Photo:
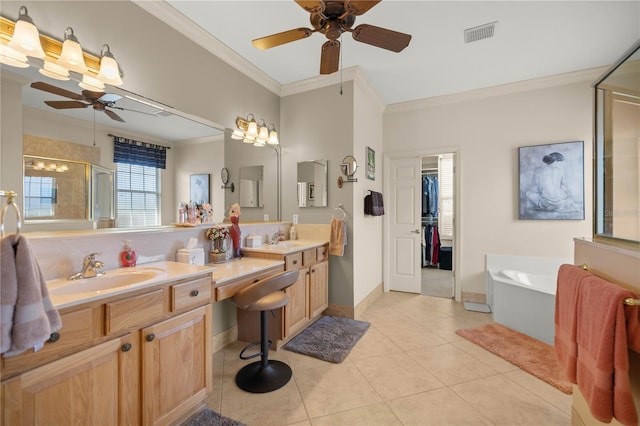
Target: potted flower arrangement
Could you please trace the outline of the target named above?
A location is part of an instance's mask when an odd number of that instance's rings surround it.
[[[207,229],[205,232],[205,237],[212,242],[211,253],[211,259],[213,263],[223,263],[226,259],[226,252],[225,241],[229,235],[229,231],[227,227],[217,225]]]

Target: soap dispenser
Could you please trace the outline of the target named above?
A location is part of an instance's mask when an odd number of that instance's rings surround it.
[[[293,224],[290,228],[289,234],[290,240],[296,240],[297,238],[297,231],[294,225]]]
[[[122,267],[135,267],[137,259],[137,251],[132,249],[131,240],[124,240],[124,245],[122,250],[120,253],[120,262]]]

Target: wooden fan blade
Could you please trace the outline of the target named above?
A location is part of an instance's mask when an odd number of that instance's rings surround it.
[[[313,30],[306,28],[298,28],[279,33],[268,36],[253,40],[252,43],[256,48],[263,50],[291,42],[309,37],[313,32]]]
[[[58,109],[84,108],[89,107],[87,106],[91,105],[84,102],[78,101],[44,101],[44,103],[51,107]]]
[[[406,47],[407,47],[411,39],[411,35],[367,24],[361,24],[353,30],[352,35],[355,40],[368,44],[395,52],[400,52]]]
[[[34,82],[29,85],[33,88],[44,91],[54,94],[72,99],[81,100],[83,99],[82,95],[54,86],[44,82]]]
[[[103,110],[108,116],[114,120],[121,122],[125,122],[126,121],[119,116],[119,115],[112,111],[108,109],[103,109]]]
[[[87,90],[83,90],[82,93],[82,97],[83,95],[84,99],[88,99],[94,101],[100,98],[106,94],[103,92],[98,92]]]
[[[358,16],[363,14],[378,4],[381,0],[364,1],[356,0],[345,0],[344,4],[344,8],[347,13]]]
[[[339,65],[340,46],[340,42],[336,40],[329,40],[323,44],[322,48],[320,70],[320,74],[330,74],[338,71]]]
[[[325,10],[325,6],[324,1],[315,1],[299,0],[295,0],[295,2],[308,12],[311,13],[315,14],[323,12]]]

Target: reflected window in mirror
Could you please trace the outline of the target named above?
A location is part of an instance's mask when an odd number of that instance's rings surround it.
[[[264,207],[264,189],[263,166],[249,166],[240,168],[240,179],[239,200],[240,207]]]
[[[324,207],[328,205],[327,194],[328,170],[328,161],[323,159],[317,160],[298,162],[297,167],[297,193],[298,207]]]
[[[25,220],[88,220],[87,202],[88,198],[88,186],[87,177],[89,164],[82,162],[24,155],[23,160],[24,173],[23,186],[24,196],[23,200]]]
[[[161,225],[160,203],[161,199],[160,182],[160,169],[152,167],[121,163],[117,163],[117,227],[136,227],[157,226]]]
[[[595,171],[594,201],[595,205],[594,232],[596,239],[610,239],[638,243],[640,238],[640,43],[639,41],[595,85]]]

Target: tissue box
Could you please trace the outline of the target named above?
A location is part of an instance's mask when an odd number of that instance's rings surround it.
[[[176,255],[176,261],[181,263],[185,263],[197,265],[204,265],[205,263],[204,251],[203,248],[184,248],[182,249],[178,249]]]
[[[248,236],[247,235],[245,242],[245,247],[250,247],[252,248],[259,247],[263,245],[263,236],[261,235],[256,234],[252,234]]]

